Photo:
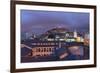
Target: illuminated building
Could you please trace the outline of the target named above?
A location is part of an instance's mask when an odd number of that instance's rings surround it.
[[[84,37],[84,43],[85,45],[89,45],[90,41],[89,43],[90,40],[90,36],[89,33],[86,33]]]
[[[74,34],[74,38],[77,38],[77,31],[75,29]]]
[[[78,35],[77,31],[76,30],[74,31],[73,32],[68,30],[69,29],[63,28],[56,28],[52,29],[46,32],[46,36],[45,37],[44,36],[45,40],[50,41],[59,41],[72,42],[84,42],[84,41],[83,37],[79,36]]]
[[[67,44],[71,42],[78,44],[76,42],[80,43],[78,42],[84,42],[84,39],[81,37],[79,37],[77,32],[76,31],[72,32],[67,29],[63,28],[55,28],[53,29],[52,29],[48,31],[44,34],[43,33],[40,37],[39,35],[38,41],[35,37],[36,36],[33,37],[34,39],[30,41],[26,42],[28,43],[28,42],[32,45],[26,46],[24,44],[24,47],[26,47],[32,50],[31,55],[32,57],[43,56],[49,56],[55,53],[55,48],[56,50],[58,46],[58,49],[60,46],[61,48],[63,44],[64,48],[65,46],[68,47],[65,45],[69,45]],[[30,46],[32,47],[29,47]]]
[[[43,41],[45,37],[45,40],[50,41],[65,41],[68,42],[66,41],[70,42],[73,41],[74,43],[76,36],[77,38],[77,32],[70,32],[68,29],[64,28],[54,28],[52,29],[47,31],[46,34],[43,35],[45,35],[43,39]]]
[[[22,44],[21,43],[21,48],[26,48],[31,50],[31,52],[25,56],[29,56],[28,55],[30,56],[30,53],[32,57],[43,56],[49,56],[53,54],[54,54],[54,52],[56,48],[56,46],[60,45],[56,42],[53,42],[49,41],[51,42],[46,41],[42,42],[44,41],[36,41],[34,42],[35,41],[31,42],[31,45],[26,44],[28,45]]]
[[[32,48],[32,54],[33,58],[35,56],[48,56],[52,54],[53,54],[55,48],[51,46],[50,47],[46,46],[42,47],[36,47]]]

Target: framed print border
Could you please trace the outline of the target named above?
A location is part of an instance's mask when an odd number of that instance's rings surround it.
[[[52,70],[67,69],[82,68],[96,67],[96,11],[96,6],[90,5],[84,5],[70,4],[55,3],[38,2],[24,1],[11,1],[11,31],[10,29],[11,33],[11,39],[10,37],[11,41],[11,68],[10,66],[11,70],[12,73],[15,72],[20,72],[33,71],[37,71],[48,70]],[[37,5],[41,6],[45,6],[56,7],[63,7],[78,8],[93,9],[94,13],[94,20],[93,18],[94,22],[93,25],[94,23],[94,31],[93,31],[94,33],[95,31],[94,36],[93,40],[94,39],[93,45],[94,43],[94,49],[95,47],[93,54],[94,52],[94,58],[93,56],[94,62],[93,60],[94,63],[93,64],[83,65],[68,66],[59,66],[55,67],[57,66],[53,67],[45,67],[41,68],[43,67],[39,68],[27,68],[23,69],[25,68],[21,69],[17,69],[16,66],[16,29],[17,31],[16,27],[17,23],[16,25],[16,5],[34,5],[39,6]]]

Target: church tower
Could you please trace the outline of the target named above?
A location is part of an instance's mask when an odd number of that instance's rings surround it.
[[[77,32],[78,31],[74,30],[74,38],[77,38]]]

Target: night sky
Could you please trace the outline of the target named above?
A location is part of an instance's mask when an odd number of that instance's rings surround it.
[[[31,10],[21,10],[21,32],[24,33],[34,33],[36,35],[44,33],[48,30],[53,28],[60,27],[64,27],[72,31],[77,30],[79,32],[80,32],[84,33],[89,32],[89,13],[85,13],[79,12],[81,13],[77,12],[62,12],[58,11],[60,12],[52,11],[47,11]]]

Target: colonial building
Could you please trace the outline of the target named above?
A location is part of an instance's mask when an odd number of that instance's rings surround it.
[[[35,56],[48,56],[54,53],[54,51],[55,47],[51,46],[51,47],[46,46],[44,47],[36,47],[32,48],[32,54],[33,58]]]

